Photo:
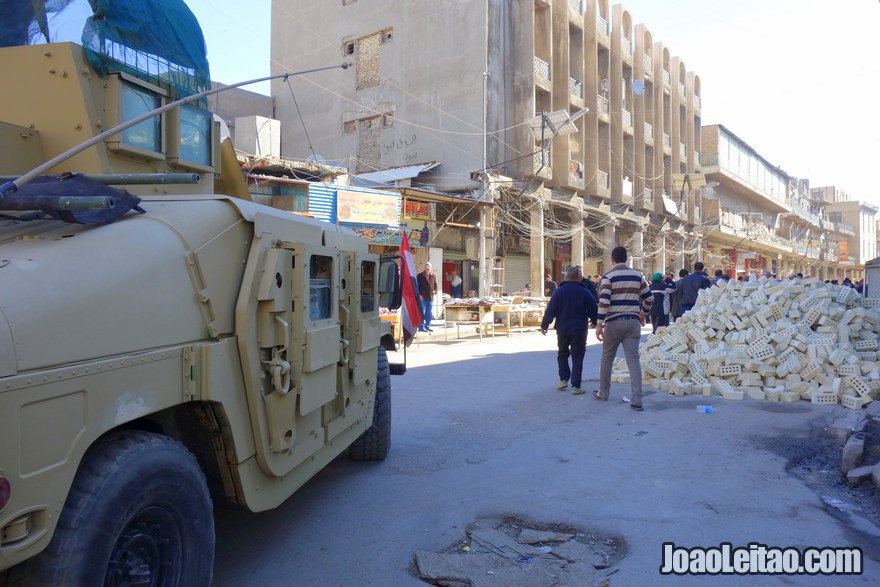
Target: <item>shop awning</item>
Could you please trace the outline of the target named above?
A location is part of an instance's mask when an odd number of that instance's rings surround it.
[[[381,188],[388,187],[396,182],[411,179],[416,177],[422,173],[435,168],[441,164],[432,161],[415,165],[400,167],[353,175],[351,177],[351,184],[355,186]]]

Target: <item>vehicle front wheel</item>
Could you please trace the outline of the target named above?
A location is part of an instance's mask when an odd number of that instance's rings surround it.
[[[212,504],[204,476],[194,456],[177,441],[158,434],[130,430],[115,432],[99,440],[84,458],[77,472],[54,535],[46,550],[26,563],[20,571],[21,585],[109,586],[142,585],[169,587],[210,586],[213,571],[214,531]]]
[[[350,457],[354,460],[382,460],[386,458],[389,452],[391,443],[391,380],[389,364],[385,349],[381,345],[378,349],[378,360],[376,394],[372,424],[350,447]]]

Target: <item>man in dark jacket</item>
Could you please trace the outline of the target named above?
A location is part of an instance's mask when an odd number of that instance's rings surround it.
[[[573,395],[584,394],[581,383],[586,341],[588,319],[596,322],[598,309],[597,302],[582,283],[583,275],[580,267],[575,266],[568,269],[566,273],[566,279],[551,297],[541,324],[541,333],[545,336],[551,322],[555,321],[558,346],[557,362],[560,381],[557,387],[561,390],[568,388],[570,381]],[[569,355],[572,359],[569,367]]]
[[[674,285],[668,285],[664,279],[662,272],[657,272],[653,276],[650,286],[651,293],[654,297],[654,301],[650,312],[652,327],[652,332],[656,333],[657,329],[661,326],[668,328],[669,324],[670,302],[667,294],[670,289],[674,290]]]
[[[691,273],[688,270],[683,268],[679,272],[679,279],[675,281],[667,280],[667,284],[671,281],[671,290],[668,294],[670,303],[670,323],[678,319],[682,316],[681,305],[681,284],[683,279]]]
[[[694,265],[694,272],[681,280],[679,287],[681,290],[681,307],[682,315],[693,308],[697,300],[700,289],[707,289],[711,287],[711,283],[708,277],[704,271],[704,266],[702,262],[698,261]]]

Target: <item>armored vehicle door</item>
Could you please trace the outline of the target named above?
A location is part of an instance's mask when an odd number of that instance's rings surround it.
[[[259,237],[252,247],[236,312],[240,338],[239,347],[246,372],[245,380],[260,465],[268,475],[283,476],[325,446],[325,433],[321,408],[337,397],[337,367],[341,354],[339,315],[339,259],[336,249],[314,244],[296,244]]]

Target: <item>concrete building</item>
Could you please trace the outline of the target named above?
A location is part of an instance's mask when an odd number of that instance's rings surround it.
[[[854,200],[841,200],[826,205],[825,209],[829,220],[839,226],[843,226],[849,229],[850,234],[837,242],[838,261],[852,270],[845,275],[854,279],[860,279],[864,277],[864,266],[867,261],[874,259],[878,256],[877,245],[876,215],[878,211],[877,207],[866,203]],[[833,188],[820,188],[821,193],[839,192]]]
[[[701,126],[701,80],[621,4],[611,6],[609,0],[537,0],[526,2],[488,2],[484,0],[437,0],[426,4],[402,0],[344,0],[311,11],[303,0],[273,2],[272,74],[349,61],[353,67],[290,80],[292,90],[275,81],[276,117],[285,122],[281,152],[287,157],[306,158],[312,146],[327,159],[345,161],[354,175],[388,169],[408,189],[460,193],[495,202],[466,223],[446,222],[436,212],[430,221],[444,260],[457,264],[461,275],[475,271],[480,293],[520,290],[524,285],[542,283],[547,272],[557,281],[567,266],[580,263],[588,274],[602,273],[609,265],[608,253],[615,244],[627,245],[633,265],[646,273],[690,267],[699,258],[709,267],[739,273],[767,268],[781,276],[793,271],[829,279],[859,276],[863,253],[876,249],[876,233],[866,229],[870,209],[851,203],[846,195],[832,188],[811,189],[808,180],[787,174],[722,125]],[[310,136],[298,131],[300,112]]]
[[[349,61],[354,67],[290,79],[292,92],[279,80],[273,86],[277,117],[285,123],[281,149],[284,157],[303,157],[310,152],[305,134],[291,131],[299,105],[313,147],[327,159],[346,160],[354,173],[436,162],[440,163],[410,180],[410,185],[448,192],[472,192],[497,203],[494,227],[481,222],[485,246],[480,248],[481,293],[489,292],[498,257],[503,257],[505,292],[542,282],[545,271],[557,278],[568,265],[581,264],[591,275],[608,268],[610,247],[627,244],[635,266],[648,272],[690,264],[700,252],[695,230],[700,223],[694,204],[697,192],[680,188],[686,176],[698,177],[701,163],[700,78],[621,5],[611,6],[609,0],[537,0],[526,2],[488,2],[484,0],[439,0],[424,3],[407,0],[351,0],[323,3],[319,11],[303,0],[284,0],[272,3],[272,74]],[[471,229],[460,229],[458,242],[446,240],[444,254],[463,254]],[[575,121],[576,133],[559,127],[565,116],[544,117],[545,113],[575,113],[587,108]]]
[[[793,271],[829,280],[855,276],[855,264],[845,258],[839,259],[838,244],[855,236],[852,228],[845,223],[828,217],[829,202],[845,201],[845,196],[825,188],[810,189],[808,180],[796,178],[766,160],[753,148],[721,124],[702,127],[702,166],[706,180],[718,184],[711,192],[703,194],[703,230],[707,264],[723,269],[727,273],[754,272],[766,268],[781,278]]]

